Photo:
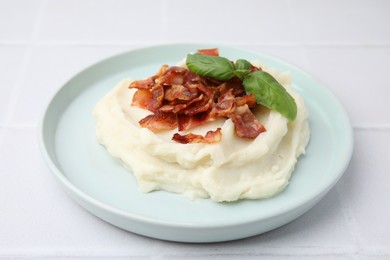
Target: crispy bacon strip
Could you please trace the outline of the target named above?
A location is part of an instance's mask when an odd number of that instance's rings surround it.
[[[175,114],[173,113],[158,113],[154,114],[151,114],[147,116],[139,121],[141,127],[145,127],[154,132],[161,130],[168,130],[175,129],[177,126],[177,118]]]
[[[133,96],[132,105],[135,106],[142,108],[146,108],[151,101],[152,103],[153,97],[153,96],[149,89],[138,89],[134,94]]]
[[[214,106],[211,112],[211,116],[214,117],[230,117],[230,116],[234,111],[236,106],[234,98],[234,96],[232,93],[232,89],[230,89],[224,93],[219,97],[217,102]]]
[[[197,115],[190,116],[182,114],[179,114],[177,118],[178,120],[178,129],[179,131],[183,131],[194,128],[203,124],[209,121],[213,120],[214,119],[210,117],[210,113],[206,112],[195,114]]]
[[[173,84],[177,85],[181,85],[184,84],[185,80],[185,76],[187,69],[180,67],[176,66],[172,66],[167,69],[164,72],[157,80],[156,78],[156,82],[162,85],[166,84],[167,85]]]
[[[215,48],[211,49],[201,49],[196,52],[201,54],[205,55],[214,56],[219,56],[219,52],[218,48]]]
[[[255,98],[256,97],[252,94],[247,95],[238,97],[235,98],[235,102],[237,106],[241,106],[246,104],[250,107],[248,108],[255,108],[257,105]]]
[[[150,101],[147,105],[147,109],[153,112],[157,112],[163,103],[164,95],[164,89],[162,85],[155,85],[151,90],[152,97]]]
[[[191,133],[184,135],[178,134],[180,133],[175,133],[171,140],[184,144],[193,143],[207,143],[209,144],[219,142],[222,138],[221,128],[218,128],[214,131],[208,131],[205,136],[195,134]]]
[[[129,88],[146,89],[150,89],[154,84],[155,83],[153,77],[142,80],[138,80],[134,81],[130,84]]]
[[[198,96],[198,90],[195,88],[191,88],[187,86],[181,85],[170,85],[172,86],[167,86],[165,89],[164,99],[168,101],[176,101],[174,100],[187,101],[192,100]]]
[[[235,126],[235,131],[236,133],[239,137],[253,139],[263,132],[266,131],[265,127],[261,124],[253,114],[249,108],[246,104],[245,105],[237,107],[231,117],[232,120]]]

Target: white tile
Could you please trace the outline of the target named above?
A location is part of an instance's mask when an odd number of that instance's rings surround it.
[[[388,104],[390,93],[390,74],[387,72],[390,67],[390,47],[374,48],[344,47],[313,47],[306,50],[310,65],[311,72],[333,92],[346,109],[351,119],[354,126],[385,126],[390,124],[390,117],[388,111]]]
[[[166,1],[165,16],[165,32],[168,40],[173,41],[212,42],[219,42],[232,44],[249,43],[253,44],[286,43],[296,42],[296,36],[288,7],[284,1],[267,1],[263,0],[259,1],[253,0],[233,1],[215,0],[217,1],[197,0],[186,1],[174,0]]]
[[[56,180],[46,167],[40,156],[37,141],[35,128],[8,128],[6,134],[6,138],[0,149],[0,173],[1,177],[0,188],[1,193],[0,200],[0,256],[9,255],[23,256],[23,255],[48,256],[64,255],[75,256],[80,255],[103,256],[108,254],[119,255],[123,254],[136,255],[148,254],[151,250],[154,240],[135,235],[112,226],[100,220],[79,206],[65,194]]]
[[[130,46],[113,47],[97,46],[99,47],[85,46],[37,46],[32,49],[31,56],[27,65],[26,73],[21,81],[18,92],[17,99],[13,105],[12,117],[8,123],[12,125],[36,125],[41,116],[46,105],[54,93],[68,80],[83,69],[103,59],[115,54],[128,50]]]
[[[350,214],[349,220],[356,229],[356,235],[359,239],[361,245],[367,252],[379,254],[386,253],[390,256],[390,209],[389,205],[390,197],[390,177],[389,172],[390,166],[390,162],[388,154],[388,147],[390,147],[390,130],[355,130],[355,145],[353,157],[348,171],[338,184],[338,190],[345,205],[349,207]]]
[[[0,46],[0,102],[0,126],[5,124],[5,119],[8,115],[6,114],[11,112],[8,109],[11,97],[12,97],[16,87],[16,83],[18,78],[21,74],[21,69],[24,56],[25,52],[25,48],[22,46]]]
[[[390,257],[390,252],[389,254],[379,255],[378,255],[374,253],[373,255],[370,255],[364,258],[364,259],[371,260],[388,260]]]
[[[5,134],[6,132],[5,127],[0,126],[0,150],[2,146],[3,141],[4,143],[5,138]]]
[[[153,42],[161,37],[162,30],[161,1],[155,1],[151,2],[147,1],[123,0],[114,1],[106,0],[96,1],[88,0],[84,1],[72,0],[66,1],[56,0],[48,2],[42,25],[40,32],[39,39],[44,41],[65,42],[116,43],[125,41],[126,42],[134,43]]]
[[[34,31],[34,27],[37,21],[39,14],[39,9],[42,5],[42,1],[38,0],[37,1],[21,0],[2,0],[0,3],[0,41],[12,42],[15,41],[27,41],[31,39],[33,35]]]
[[[390,22],[390,17],[388,13],[390,9],[390,1],[382,0],[368,1],[370,0],[356,1],[351,0],[343,1],[309,1],[311,0],[295,1],[289,0],[299,34],[303,43],[309,43],[332,44],[337,43],[346,44],[374,44],[389,43],[390,39],[390,28],[388,25]]]

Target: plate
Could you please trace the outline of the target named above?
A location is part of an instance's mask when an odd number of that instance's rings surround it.
[[[174,65],[185,57],[187,53],[216,46],[193,44],[172,44],[133,50],[104,60],[85,69],[64,84],[50,101],[44,114],[39,131],[39,141],[42,155],[50,170],[63,186],[66,192],[88,211],[109,223],[131,232],[159,239],[184,242],[215,242],[233,240],[256,235],[279,227],[297,218],[316,204],[335,184],[342,175],[350,160],[353,147],[352,129],[347,115],[333,94],[307,73],[288,63],[266,55],[224,46],[219,47],[221,55],[232,60],[243,58],[249,60],[260,60],[263,64],[281,71],[290,71],[293,79],[293,87],[304,99],[310,111],[309,123],[311,128],[311,139],[305,155],[301,157],[292,176],[289,186],[281,193],[271,199],[257,200],[246,200],[230,203],[219,203],[206,199],[192,201],[180,195],[161,191],[143,193],[138,190],[135,177],[108,154],[104,147],[98,144],[95,135],[95,122],[91,112],[95,104],[120,81],[124,78],[140,79],[150,76],[159,69],[162,64]]]

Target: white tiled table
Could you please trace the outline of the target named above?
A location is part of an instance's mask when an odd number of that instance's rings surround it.
[[[390,108],[390,1],[288,1],[221,1],[194,0],[122,1],[99,0],[95,1],[60,1],[0,0],[0,257],[41,258],[124,258],[128,257],[160,259],[205,257],[223,259],[257,258],[262,255],[271,258],[313,258],[390,259]],[[206,42],[212,45],[227,44],[276,56],[301,67],[314,75],[334,92],[346,109],[353,123],[355,146],[352,160],[345,174],[336,186],[317,206],[295,221],[274,231],[244,240],[214,244],[184,244],[161,241],[140,236],[118,229],[86,212],[64,193],[41,159],[37,142],[37,126],[45,104],[62,83],[90,64],[114,54],[144,46],[178,42]]]

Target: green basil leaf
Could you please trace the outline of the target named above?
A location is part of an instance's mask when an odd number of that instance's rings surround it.
[[[250,67],[251,69],[251,63],[248,61],[244,59],[238,59],[235,64],[236,69],[234,73],[234,74],[242,80],[251,72]]]
[[[201,76],[223,81],[226,81],[232,78],[235,74],[234,75],[235,68],[231,61],[223,57],[217,56],[212,56],[204,55],[198,53],[194,54],[188,54],[187,57],[186,64],[189,70],[196,74]]]
[[[250,70],[244,70],[246,69],[238,70],[236,69],[234,72],[234,74],[242,80],[252,71]]]
[[[250,70],[251,66],[251,63],[248,61],[244,59],[238,59],[235,64],[236,68],[236,70]]]
[[[247,93],[255,94],[254,95],[257,103],[265,106],[280,113],[288,119],[294,121],[296,117],[297,113],[297,107],[294,99],[278,81],[268,73],[263,71],[257,71],[252,73],[251,73],[244,78],[243,83],[245,89]]]

